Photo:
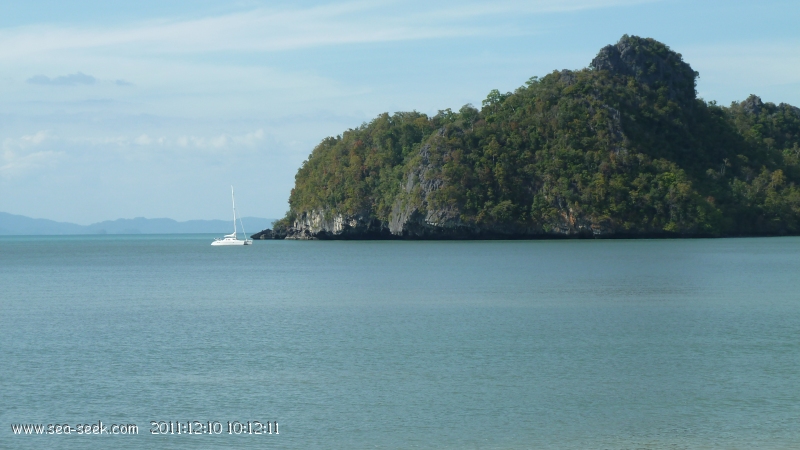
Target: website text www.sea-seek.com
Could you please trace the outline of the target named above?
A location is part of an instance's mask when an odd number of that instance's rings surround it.
[[[58,434],[99,435],[121,435],[138,434],[139,430],[138,426],[134,424],[104,424],[101,420],[96,423],[90,424],[78,424],[75,426],[68,424],[11,424],[12,432],[17,435],[24,434],[46,434],[49,435]]]

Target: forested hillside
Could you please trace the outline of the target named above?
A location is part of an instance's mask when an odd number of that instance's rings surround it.
[[[541,78],[533,77],[512,93],[490,92],[479,108],[467,104],[458,111],[444,110],[431,117],[413,111],[382,115],[369,123],[322,141],[298,171],[287,216],[275,224],[274,238],[525,238],[571,236],[712,236],[797,234],[800,230],[800,108],[763,102],[756,95],[726,107],[696,98],[696,72],[667,46],[655,40],[626,35],[615,45],[603,48],[587,69],[555,71]]]

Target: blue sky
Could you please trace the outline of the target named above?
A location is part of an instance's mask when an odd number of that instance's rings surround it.
[[[471,103],[478,105],[490,90],[512,91],[533,75],[542,76],[554,70],[585,68],[599,49],[627,34],[657,38],[679,53],[700,73],[699,96],[725,104],[756,94],[768,101],[800,105],[800,5],[795,1],[720,1],[650,0],[409,1],[279,2],[257,1],[3,1],[0,36],[0,211],[84,224],[118,218],[226,219],[229,213],[228,185],[235,184],[241,214],[276,218],[284,215],[297,168],[322,138],[356,127],[383,112],[414,110],[430,114]]]

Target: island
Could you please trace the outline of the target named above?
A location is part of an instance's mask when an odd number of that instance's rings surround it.
[[[766,102],[754,95],[726,107],[697,97],[697,74],[678,52],[653,39],[625,35],[615,44],[602,48],[587,69],[555,71],[541,78],[533,77],[513,92],[491,91],[478,109],[469,103],[456,112],[445,108],[432,117],[416,112],[386,113],[361,126],[323,140],[299,168],[289,200],[289,212],[269,229],[253,235],[253,239],[487,239],[704,237],[794,235],[800,231],[800,108]]]

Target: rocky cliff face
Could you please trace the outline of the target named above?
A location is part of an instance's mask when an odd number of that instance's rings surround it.
[[[445,129],[440,129],[435,137],[423,146],[418,155],[419,164],[413,165],[405,177],[401,192],[395,199],[388,223],[389,230],[393,236],[408,238],[465,238],[480,235],[481,229],[475,225],[466,223],[460,220],[461,212],[456,204],[436,205],[435,193],[445,186],[445,181],[438,175],[442,170],[441,161],[449,156],[450,151],[444,141]],[[439,154],[441,158],[432,158],[432,154]]]
[[[685,104],[694,101],[696,94],[695,85],[698,74],[686,63],[682,59],[681,55],[670,51],[666,46],[651,39],[636,39],[625,36],[617,44],[604,47],[592,61],[590,66],[595,70],[604,70],[613,75],[619,75],[633,77],[638,84],[650,86],[654,91],[662,87],[667,88],[668,97],[673,100],[677,100]],[[648,45],[645,51],[642,40]]]
[[[608,221],[594,221],[565,204],[560,204],[558,218],[550,224],[550,229],[545,231],[538,227],[525,227],[512,224],[498,223],[482,226],[462,220],[459,205],[439,205],[435,199],[437,191],[445,187],[445,183],[438,175],[442,168],[431,157],[432,152],[442,154],[438,161],[448,158],[450,151],[439,138],[424,146],[419,153],[419,164],[415,165],[405,178],[401,193],[396,197],[388,222],[369,217],[369,211],[351,215],[335,213],[328,209],[320,209],[302,212],[285,232],[265,230],[258,235],[254,235],[254,239],[288,239],[292,240],[359,239],[522,239],[556,237],[606,237],[614,235],[616,231]],[[621,132],[617,118],[609,131],[621,146],[624,138]],[[439,137],[444,137],[444,129],[438,132]],[[625,151],[619,145],[616,151]]]
[[[571,207],[565,202],[554,199],[558,213],[545,230],[540,227],[498,222],[481,225],[462,219],[462,211],[458,203],[443,203],[436,198],[438,192],[448,186],[441,176],[443,161],[452,158],[453,149],[447,146],[448,129],[442,128],[418,151],[417,163],[410,167],[403,179],[400,192],[395,198],[388,220],[382,221],[371,216],[369,211],[348,215],[334,212],[330,209],[323,208],[300,212],[285,232],[268,230],[257,238],[270,239],[312,240],[317,239],[519,239],[565,237],[609,237],[618,233],[612,222],[605,220],[594,220]],[[601,108],[609,118],[607,133],[613,151],[624,156],[627,151],[619,111],[604,104]],[[571,84],[574,78],[573,71],[562,71],[560,75],[566,84]],[[589,108],[592,114],[596,113],[595,108]],[[624,233],[628,235],[648,233]]]
[[[303,240],[320,239],[378,239],[391,237],[386,224],[374,218],[370,218],[368,214],[344,215],[339,213],[335,213],[328,209],[319,209],[304,212],[296,218],[292,225],[287,231],[285,239]]]

